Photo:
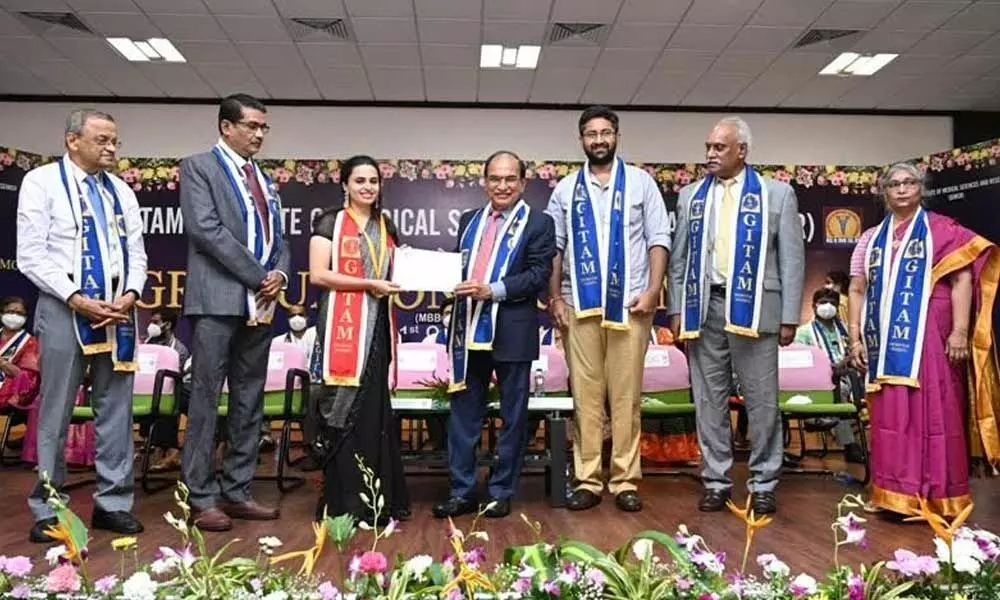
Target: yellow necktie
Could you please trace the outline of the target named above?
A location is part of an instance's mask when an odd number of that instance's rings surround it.
[[[723,200],[719,211],[714,250],[714,261],[716,269],[725,277],[729,277],[729,260],[731,252],[731,242],[730,237],[732,229],[732,223],[736,209],[736,201],[730,190],[735,182],[734,178],[722,181],[724,188]]]

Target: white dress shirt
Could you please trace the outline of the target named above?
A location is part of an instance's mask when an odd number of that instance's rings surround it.
[[[710,278],[712,285],[727,285],[727,279],[716,267],[714,259],[715,252],[714,243],[720,233],[728,229],[731,233],[732,221],[721,223],[721,210],[725,193],[725,185],[722,179],[716,177],[709,192],[710,196],[711,211],[714,217],[715,223],[713,234],[713,244],[712,251],[709,255],[713,259],[708,261]],[[730,193],[734,200],[738,202],[743,189],[745,174],[745,169],[731,179],[735,182],[731,184]],[[732,213],[735,218],[737,210]]]
[[[297,336],[292,331],[276,336],[272,341],[289,343],[293,344],[304,352],[307,366],[311,364],[311,359],[313,352],[317,334],[316,326],[313,326],[306,329],[301,337]]]
[[[42,291],[65,301],[81,288],[72,278],[77,269],[79,216],[79,193],[87,194],[86,173],[65,156],[64,164],[68,165],[67,174],[74,198],[69,198],[60,174],[59,162],[54,162],[34,169],[25,175],[20,186],[17,214],[17,264],[20,271]],[[143,241],[143,227],[139,206],[133,190],[119,178],[107,172],[101,172],[99,176],[111,182],[120,200],[126,225],[129,260],[129,271],[125,275],[124,290],[141,295],[146,281],[147,257]],[[102,183],[100,188],[110,232],[108,238],[110,242],[109,270],[112,277],[122,277],[122,256],[117,247],[117,236],[113,235],[114,209],[113,200]]]

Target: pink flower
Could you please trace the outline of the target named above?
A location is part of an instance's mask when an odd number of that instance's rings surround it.
[[[169,190],[175,190],[177,184],[173,181],[168,181],[165,187]]]
[[[340,595],[339,590],[329,581],[325,581],[319,586],[317,590],[321,597],[321,600],[336,600]]]
[[[4,571],[8,574],[15,577],[23,577],[27,575],[31,572],[33,567],[30,559],[25,556],[14,556],[6,559],[4,566]]]
[[[31,589],[27,584],[21,583],[13,588],[10,594],[12,598],[19,599],[25,599],[29,597],[31,593]]]
[[[367,551],[359,558],[359,569],[361,573],[368,574],[384,573],[387,567],[387,558],[380,552]]]
[[[792,178],[791,174],[784,170],[785,169],[781,169],[775,172],[774,178],[778,180],[786,183],[790,182]]]
[[[520,577],[516,580],[512,586],[513,590],[518,593],[524,595],[528,594],[530,591],[532,586],[532,582],[531,578]]]
[[[865,600],[865,583],[862,578],[852,573],[847,579],[848,591],[848,600]]]
[[[118,577],[112,574],[98,579],[95,583],[95,589],[99,592],[106,594],[112,590],[118,582]]]
[[[81,580],[74,566],[70,564],[66,564],[56,568],[49,573],[45,581],[45,590],[49,592],[58,593],[76,592],[80,590],[81,586]]]
[[[135,191],[141,191],[142,189],[142,184],[140,183],[135,183],[132,185],[132,189]]]
[[[317,183],[326,183],[328,177],[326,173],[325,172],[321,172],[316,175],[316,179]]]
[[[557,581],[552,580],[544,582],[541,586],[541,590],[555,597],[559,597],[561,592],[560,587]]]
[[[3,152],[5,153],[0,153],[0,164],[3,164],[5,166],[9,166],[14,162],[12,157],[9,153]]]
[[[587,572],[585,577],[591,586],[599,588],[603,588],[606,580],[603,572],[595,568],[590,568]]]
[[[894,553],[894,560],[888,561],[885,567],[899,572],[903,575],[911,577],[921,575],[932,575],[938,572],[939,568],[939,564],[933,557],[927,556],[919,556],[909,550],[903,549],[897,549]]]
[[[449,175],[451,174],[451,170],[450,165],[442,164],[434,169],[434,175],[435,179],[442,180],[448,179]]]
[[[283,167],[279,167],[274,170],[273,176],[275,180],[279,183],[287,183],[291,177],[291,173]]]

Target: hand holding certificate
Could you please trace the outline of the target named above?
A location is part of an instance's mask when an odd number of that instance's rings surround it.
[[[392,282],[397,284],[402,291],[452,292],[461,281],[462,275],[461,253],[425,250],[408,247],[395,248]]]

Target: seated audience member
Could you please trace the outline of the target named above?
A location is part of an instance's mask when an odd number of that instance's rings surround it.
[[[153,310],[147,328],[146,344],[167,346],[178,352],[179,362],[185,382],[176,391],[175,397],[177,402],[176,414],[161,416],[152,432],[152,444],[156,449],[151,470],[158,472],[179,469],[181,465],[179,434],[179,414],[187,414],[188,392],[187,383],[190,378],[190,353],[187,347],[175,334],[179,316],[178,311],[166,308]]]

